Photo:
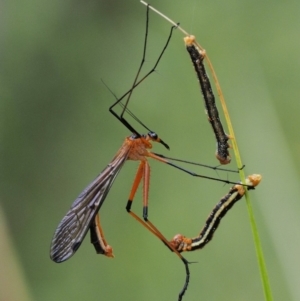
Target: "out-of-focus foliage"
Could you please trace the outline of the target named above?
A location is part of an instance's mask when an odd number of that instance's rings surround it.
[[[49,247],[54,230],[72,202],[86,185],[107,165],[129,133],[107,110],[115,98],[102,83],[101,78],[118,97],[130,88],[141,59],[144,39],[146,8],[137,1],[70,0],[66,1],[15,1],[1,2],[0,101],[1,205],[7,224],[12,251],[29,294],[35,301],[70,300],[176,300],[184,281],[184,266],[173,253],[125,213],[125,206],[137,165],[134,161],[126,163],[100,212],[107,240],[114,247],[115,259],[108,259],[96,254],[87,237],[73,259],[58,265],[49,259]],[[275,300],[300,300],[299,278],[300,224],[299,217],[299,107],[299,23],[300,7],[297,2],[272,1],[154,1],[150,3],[172,18],[194,35],[210,55],[227,101],[247,173],[262,173],[263,182],[251,195],[264,250]],[[171,156],[214,165],[215,141],[205,115],[197,81],[180,32],[175,31],[170,44],[156,72],[136,89],[130,103],[130,109],[148,126],[159,134],[171,147],[170,152],[155,144],[155,152]],[[201,251],[185,255],[192,263],[190,285],[184,300],[263,300],[263,296],[245,204],[241,201],[226,216],[210,244]],[[192,237],[199,233],[209,212],[229,188],[218,183],[194,178],[157,162],[152,162],[149,217],[169,239],[178,232]],[[169,24],[151,11],[150,16],[149,40],[145,70],[151,68],[164,45],[170,29]],[[6,272],[1,268],[0,289],[17,290],[16,283],[4,281]],[[132,207],[135,212],[142,214],[142,196],[139,192]],[[214,173],[190,167],[201,173],[238,180],[234,176]],[[8,261],[7,251],[1,248],[0,268]],[[230,168],[235,168],[234,159]]]

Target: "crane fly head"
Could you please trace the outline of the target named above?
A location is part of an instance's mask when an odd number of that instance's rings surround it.
[[[169,150],[170,149],[168,145],[161,139],[158,136],[155,132],[150,131],[147,135],[147,136],[149,140],[154,141],[160,143],[166,148]]]

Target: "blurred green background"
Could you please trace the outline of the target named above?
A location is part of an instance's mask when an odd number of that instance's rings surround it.
[[[114,184],[101,211],[101,217],[108,242],[114,247],[115,259],[109,259],[96,254],[87,237],[75,256],[61,264],[54,264],[49,257],[49,247],[55,228],[81,190],[108,164],[129,132],[107,111],[114,98],[103,84],[101,78],[119,96],[129,89],[140,63],[144,39],[146,8],[137,1],[105,0],[27,1],[1,1],[0,104],[1,135],[0,228],[0,301],[23,300],[37,301],[68,300],[176,300],[184,281],[184,269],[177,257],[126,213],[125,206],[137,166],[136,162],[127,162]],[[260,173],[264,176],[261,185],[251,195],[275,300],[300,300],[299,275],[300,228],[299,149],[299,98],[300,4],[296,1],[174,1],[153,0],[151,4],[181,24],[184,29],[194,34],[209,54],[219,78],[231,115],[247,174]],[[155,151],[167,155],[215,165],[215,142],[204,112],[196,77],[179,31],[175,31],[168,49],[157,69],[134,93],[130,105],[131,110],[170,145],[170,152],[155,144]],[[184,300],[264,300],[245,202],[241,201],[228,214],[215,234],[213,241],[201,251],[185,254],[187,259],[196,263],[191,266],[191,281]],[[191,237],[197,235],[214,205],[229,189],[229,185],[193,178],[158,162],[151,162],[152,170],[149,217],[169,239],[179,232]],[[167,22],[152,12],[150,16],[149,40],[145,70],[152,67],[166,40],[171,27]],[[139,191],[132,208],[137,214],[142,215],[141,196]],[[200,173],[238,180],[236,176],[211,173],[205,170],[191,168]]]

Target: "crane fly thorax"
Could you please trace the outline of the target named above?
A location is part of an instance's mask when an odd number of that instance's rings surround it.
[[[130,151],[127,158],[129,160],[141,161],[145,161],[146,160],[146,156],[148,156],[148,149],[150,149],[152,148],[152,144],[150,143],[149,138],[148,136],[142,136],[138,138],[133,138],[131,137],[127,138],[127,143],[130,144]]]

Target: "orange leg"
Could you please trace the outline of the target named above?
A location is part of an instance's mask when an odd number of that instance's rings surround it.
[[[150,178],[150,169],[148,161],[141,161],[130,193],[129,199],[127,203],[126,209],[129,214],[148,230],[159,239],[172,251],[180,258],[183,263],[185,267],[186,275],[185,283],[183,288],[179,294],[178,300],[181,300],[188,286],[190,275],[188,263],[189,263],[177,250],[163,235],[148,219],[148,197]],[[138,187],[142,178],[143,178],[143,220],[134,213],[131,209],[132,202]],[[165,163],[167,161],[151,153],[150,157],[162,162]]]
[[[106,240],[105,240],[103,231],[100,223],[100,219],[98,213],[91,224],[90,228],[91,242],[94,246],[98,254],[102,254],[108,257],[114,257],[113,252],[113,250],[111,246],[107,244]]]
[[[148,230],[158,238],[172,251],[183,261],[186,263],[188,262],[185,259],[176,249],[152,223],[148,219],[148,200],[150,181],[150,167],[148,161],[141,161],[137,171],[135,179],[130,193],[128,202],[126,208],[127,212]],[[143,178],[143,220],[133,212],[131,210],[131,205],[138,187],[140,183],[142,178]],[[158,160],[161,161],[165,160]],[[156,160],[156,155],[155,158]]]

